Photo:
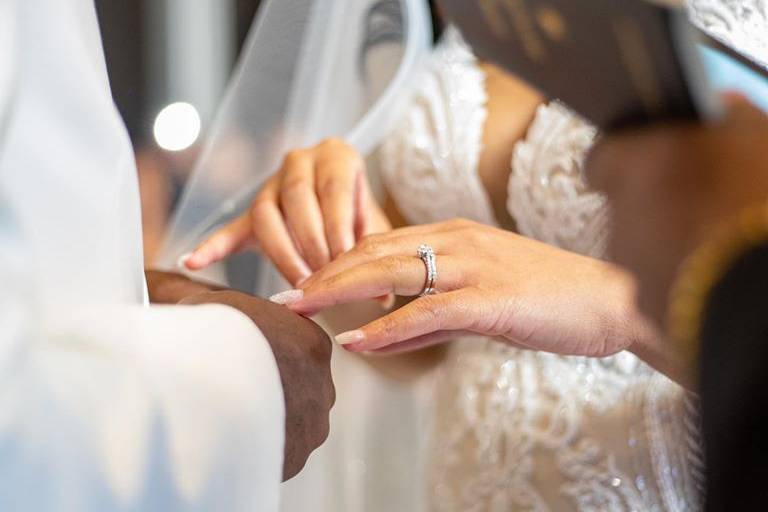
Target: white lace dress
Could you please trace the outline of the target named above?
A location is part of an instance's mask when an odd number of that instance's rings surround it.
[[[700,509],[701,461],[692,400],[681,388],[627,352],[603,359],[567,357],[518,350],[481,338],[458,340],[438,380],[431,455],[428,471],[428,501],[433,511],[579,510],[683,511]],[[486,102],[483,73],[455,30],[449,29],[433,58],[428,73],[406,118],[381,147],[381,172],[391,194],[410,223],[426,223],[459,216],[496,225],[491,205],[477,172]],[[555,102],[540,107],[525,139],[517,144],[511,164],[508,209],[522,234],[579,253],[601,257],[605,247],[608,218],[603,198],[587,189],[579,172],[583,157],[593,141],[595,130]],[[698,0],[691,8],[694,19],[709,31],[757,57],[768,58],[768,18],[764,0]]]

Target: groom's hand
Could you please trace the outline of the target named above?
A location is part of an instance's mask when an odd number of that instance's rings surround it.
[[[313,322],[291,312],[285,308],[264,300],[242,293],[231,291],[219,291],[199,294],[185,299],[180,303],[190,305],[217,303],[230,306],[246,314],[259,328],[271,345],[280,372],[284,393],[286,409],[284,479],[288,480],[300,472],[312,452],[325,442],[329,432],[329,414],[335,400],[335,391],[330,370],[331,342],[323,330]]]
[[[154,304],[176,304],[189,297],[203,293],[214,291],[221,291],[225,289],[213,284],[191,279],[181,274],[177,273],[153,270],[146,270],[145,274],[150,302]]]

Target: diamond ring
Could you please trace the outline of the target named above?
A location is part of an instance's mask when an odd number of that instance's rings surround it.
[[[435,286],[437,278],[436,256],[432,247],[425,244],[423,244],[418,247],[417,254],[424,264],[426,268],[426,278],[423,290],[419,295],[421,297],[436,293]]]

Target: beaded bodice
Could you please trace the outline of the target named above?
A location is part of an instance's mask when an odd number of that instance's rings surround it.
[[[518,351],[482,338],[459,340],[452,348],[449,363],[443,368],[438,387],[428,494],[433,511],[547,510],[696,510],[700,507],[701,465],[693,402],[685,391],[626,352],[603,360]],[[406,218],[413,223],[432,222],[458,216],[495,225],[493,212],[477,173],[485,111],[484,75],[458,33],[450,28],[436,51],[409,113],[381,147],[381,171],[386,185]],[[508,189],[508,209],[522,234],[580,253],[601,257],[605,248],[608,217],[603,198],[588,189],[581,177],[581,165],[596,131],[556,101],[540,107],[526,137],[515,146]],[[690,5],[692,18],[711,33],[768,63],[768,17],[764,0],[697,0]]]

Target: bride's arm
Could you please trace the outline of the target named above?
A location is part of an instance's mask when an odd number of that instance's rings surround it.
[[[464,333],[493,337],[513,346],[564,355],[605,357],[628,349],[674,379],[682,380],[678,365],[670,358],[634,306],[634,282],[625,271],[607,262],[570,252],[499,229],[463,220],[447,222],[394,231],[371,238],[337,259],[307,281],[284,302],[296,313],[312,315],[333,306],[357,302],[390,292],[411,297],[419,295],[424,286],[424,264],[412,255],[412,248],[426,242],[437,254],[437,294],[416,298],[405,306],[377,320],[337,336],[337,341],[353,352],[404,352],[439,344]]]

